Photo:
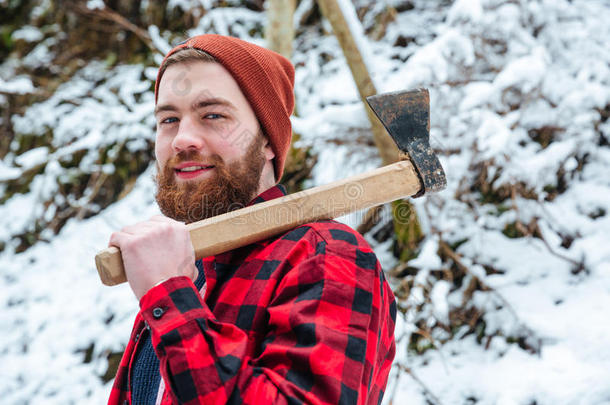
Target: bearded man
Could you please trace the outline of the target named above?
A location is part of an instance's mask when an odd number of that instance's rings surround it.
[[[285,188],[279,184],[291,138],[290,116],[294,105],[294,68],[288,60],[269,50],[235,38],[216,35],[201,35],[188,40],[169,51],[159,70],[155,90],[157,128],[155,150],[157,165],[157,202],[163,214],[113,233],[109,244],[121,249],[127,280],[141,306],[110,394],[109,404],[294,403],[329,404],[380,404],[395,352],[394,327],[397,306],[377,258],[362,236],[347,226],[334,221],[320,221],[303,225],[277,236],[235,250],[196,261],[185,224],[285,195]]]

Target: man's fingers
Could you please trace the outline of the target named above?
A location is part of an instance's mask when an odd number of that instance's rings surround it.
[[[172,225],[183,224],[179,222],[169,218],[162,215],[155,215],[148,220],[135,224],[126,226],[120,231],[129,234],[136,235],[145,231],[157,228],[161,225]]]
[[[137,224],[127,226],[121,229],[121,232],[127,233],[128,234],[135,235],[144,231],[149,230],[158,226],[159,222],[155,222],[155,223],[148,221],[144,222],[141,222]]]
[[[112,233],[109,241],[108,246],[114,246],[120,249],[122,244],[123,245],[128,242],[132,235],[129,234],[121,231],[117,231],[117,232]]]
[[[167,217],[163,215],[157,214],[159,215],[152,216],[149,220],[149,221],[167,223],[179,223],[179,222]]]
[[[179,229],[175,226],[178,225],[185,226],[181,223],[160,215],[152,217],[148,220],[135,224],[126,226],[120,230],[120,232],[127,235],[136,236],[146,234],[157,234],[172,233]]]

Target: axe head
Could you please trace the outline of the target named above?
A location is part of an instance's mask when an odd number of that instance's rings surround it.
[[[418,197],[428,192],[440,191],[446,187],[446,177],[438,159],[429,145],[430,113],[429,93],[427,89],[419,89],[417,90],[386,93],[367,97],[367,102],[395,142],[401,152],[408,156],[418,173],[422,187],[418,194],[413,197]]]

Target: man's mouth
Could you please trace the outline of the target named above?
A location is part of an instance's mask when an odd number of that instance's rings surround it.
[[[211,165],[191,164],[181,164],[174,168],[174,170],[178,178],[187,180],[195,178],[202,174],[210,171],[215,166]]]

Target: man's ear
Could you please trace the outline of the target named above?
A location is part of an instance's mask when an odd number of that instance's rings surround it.
[[[265,137],[265,139],[264,152],[266,160],[272,160],[274,157],[275,159],[275,154],[267,137]]]

